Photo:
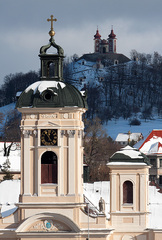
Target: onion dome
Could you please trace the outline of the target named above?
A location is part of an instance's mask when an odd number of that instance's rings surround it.
[[[115,36],[114,32],[112,28],[110,35],[109,33],[109,38],[114,39],[116,38],[116,34]]]
[[[94,39],[100,39],[101,37],[101,35],[99,33],[98,28],[95,35],[94,34]]]
[[[114,163],[115,165],[115,163],[120,165],[125,164],[130,164],[128,163],[135,164],[150,165],[150,161],[148,157],[139,151],[138,149],[130,147],[131,146],[126,146],[125,148],[121,148],[120,150],[116,152],[110,157],[109,164]]]

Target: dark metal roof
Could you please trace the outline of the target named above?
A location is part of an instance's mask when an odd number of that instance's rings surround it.
[[[85,54],[77,60],[83,59],[87,61],[96,62],[99,58],[102,61],[109,60],[111,63],[111,60],[113,65],[114,63],[115,62],[113,61],[118,60],[118,63],[122,63],[129,62],[130,60],[129,58],[122,54],[116,53],[106,53],[102,54],[98,53],[92,53],[88,54]]]
[[[40,108],[48,108],[67,107],[74,107],[87,108],[86,100],[86,96],[82,96],[82,94],[73,86],[67,83],[66,83],[59,81],[39,81],[31,85],[23,92],[21,94],[17,102],[16,108],[21,108],[25,107]]]
[[[150,161],[148,157],[142,153],[137,149],[133,148],[129,146],[125,146],[127,147],[123,148],[120,150],[114,153],[110,158],[110,162],[123,162],[140,163],[147,163],[145,164],[150,165]]]

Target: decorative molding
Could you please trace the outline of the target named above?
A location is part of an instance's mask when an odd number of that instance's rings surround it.
[[[36,119],[37,115],[35,114],[31,114],[30,117],[30,119]]]
[[[26,119],[37,119],[37,114],[26,114]]]
[[[41,114],[40,117],[44,119],[55,119],[59,116],[56,114]]]
[[[63,223],[56,221],[51,220],[53,219],[48,219],[44,220],[41,220],[32,225],[28,230],[30,232],[51,232],[49,231],[56,232],[69,232],[71,231],[68,226],[67,226]]]
[[[69,114],[68,113],[64,113],[63,116],[64,119],[68,119],[69,118]]]
[[[38,132],[35,128],[33,131],[34,136],[37,138],[38,136]]]
[[[61,137],[63,137],[65,133],[64,129],[63,131],[62,129],[60,132]]]
[[[73,138],[75,134],[75,130],[68,130],[68,132],[70,139],[72,136]]]
[[[80,138],[82,134],[82,131],[80,130],[78,130],[78,138]]]
[[[24,136],[24,138],[29,138],[32,132],[31,130],[23,130],[22,133]]]

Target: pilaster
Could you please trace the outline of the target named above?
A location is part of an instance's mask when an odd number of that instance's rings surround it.
[[[75,195],[75,186],[76,182],[75,175],[75,164],[76,166],[75,159],[75,146],[76,148],[75,143],[75,130],[68,130],[69,138],[69,144],[68,161],[68,195]]]
[[[31,195],[30,188],[30,137],[31,131],[29,130],[23,130],[24,144],[24,157],[23,155],[24,161],[24,190],[23,194],[26,195]]]

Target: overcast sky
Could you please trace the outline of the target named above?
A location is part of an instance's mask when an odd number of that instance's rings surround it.
[[[25,73],[31,70],[39,71],[40,63],[38,55],[40,47],[47,44],[49,39],[48,33],[50,29],[50,23],[46,21],[52,13],[57,20],[54,24],[54,29],[56,33],[55,38],[56,43],[63,47],[66,56],[70,56],[76,53],[80,56],[85,53],[93,52],[94,47],[93,39],[96,32],[97,26],[102,37],[106,39],[111,30],[112,25],[117,38],[117,52],[122,53],[129,57],[131,49],[135,49],[140,52],[151,53],[158,51],[162,56],[162,0],[0,0],[0,54],[1,58],[0,71],[0,84],[3,83],[5,76],[11,73],[21,72]]]

